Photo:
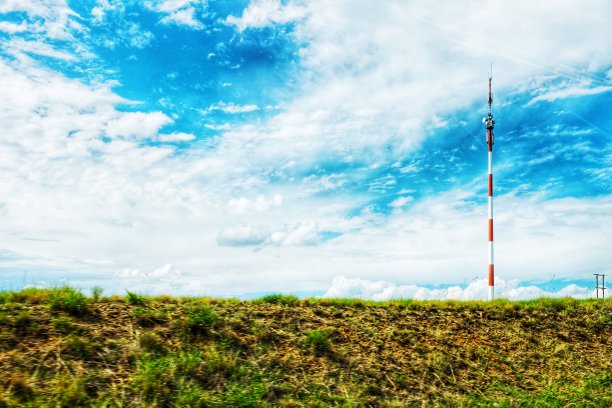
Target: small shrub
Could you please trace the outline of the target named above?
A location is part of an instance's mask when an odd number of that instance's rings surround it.
[[[84,295],[79,291],[73,288],[66,286],[53,290],[48,300],[49,306],[54,310],[60,310],[76,316],[82,316],[88,312],[91,300]]]
[[[126,300],[127,300],[129,304],[136,306],[145,306],[148,302],[147,298],[145,296],[139,295],[138,294],[127,291]]]
[[[175,376],[175,365],[171,359],[164,358],[158,359],[145,359],[138,361],[135,374],[132,377],[132,387],[143,400],[148,403],[154,403],[158,406],[169,406],[174,386]]]
[[[271,294],[255,300],[254,299],[253,303],[264,303],[277,304],[289,306],[292,306],[299,302],[299,300],[297,297],[290,295],[275,294]]]
[[[324,331],[318,330],[312,330],[307,332],[303,343],[307,346],[312,346],[315,351],[319,353],[329,351],[331,347],[331,342],[328,336]]]
[[[213,309],[207,306],[195,306],[188,310],[186,320],[186,325],[189,330],[194,333],[206,333],[219,322],[219,317]]]
[[[92,297],[94,302],[99,302],[101,298],[103,291],[104,290],[100,287],[94,287],[92,290]]]
[[[19,303],[40,304],[47,302],[49,298],[55,290],[49,289],[40,288],[30,287],[32,288],[27,288],[20,291],[10,294],[10,299],[8,300]]]

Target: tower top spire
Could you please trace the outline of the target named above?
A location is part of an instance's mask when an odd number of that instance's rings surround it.
[[[491,65],[489,77],[489,90],[488,101],[489,113],[491,116],[491,108],[493,100],[492,91],[492,62]]]
[[[492,113],[492,105],[493,101],[492,88],[492,63],[491,65],[491,69],[488,80],[489,89],[488,98],[488,112],[487,117],[483,118],[483,122],[487,130],[490,130],[489,135],[487,138],[487,143],[491,145],[493,144],[493,140],[492,136],[493,130],[495,123]]]

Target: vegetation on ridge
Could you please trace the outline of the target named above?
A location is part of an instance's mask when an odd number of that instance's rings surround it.
[[[272,295],[254,301],[224,300],[201,298],[147,297],[128,292],[125,297],[104,297],[98,288],[91,299],[75,289],[65,287],[0,293],[0,407],[231,407],[314,407],[499,406],[582,406],[607,407],[612,405],[612,300],[539,299],[532,301],[459,302],[411,301],[372,302],[348,299],[298,299],[292,296]]]

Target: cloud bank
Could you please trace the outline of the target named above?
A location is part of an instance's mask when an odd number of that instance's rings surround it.
[[[384,281],[374,281],[358,278],[348,278],[344,276],[336,276],[322,298],[355,298],[367,300],[382,301],[402,299],[431,300],[486,300],[488,296],[488,280],[480,279],[471,282],[466,286],[452,286],[442,289],[435,289],[414,285],[398,285]],[[496,277],[496,298],[504,298],[510,300],[526,300],[547,297],[551,298],[558,297],[564,297],[581,298],[594,297],[594,290],[573,284],[568,285],[556,291],[549,291],[533,285],[523,286],[516,280],[507,281]]]

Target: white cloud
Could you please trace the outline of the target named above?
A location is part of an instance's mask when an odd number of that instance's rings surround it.
[[[322,241],[319,233],[317,224],[313,222],[304,224],[299,223],[287,226],[284,229],[272,232],[268,238],[268,242],[273,245],[288,246],[293,246],[316,245]]]
[[[313,222],[303,224],[299,223],[289,225],[285,225],[282,229],[274,230],[267,226],[260,225],[256,226],[241,224],[222,230],[219,234],[217,240],[217,244],[225,246],[313,246],[321,243],[322,239],[317,224]]]
[[[281,194],[275,194],[270,199],[266,199],[265,195],[259,195],[256,199],[252,200],[245,197],[233,198],[228,201],[228,207],[230,211],[235,214],[241,214],[255,212],[263,212],[275,207],[280,207],[283,202],[283,198]]]
[[[159,22],[166,24],[171,24],[182,25],[190,27],[194,29],[200,29],[205,28],[203,24],[194,18],[195,8],[186,8],[174,12],[162,18]]]
[[[98,0],[96,6],[92,8],[90,13],[94,18],[95,23],[101,23],[109,12],[117,11],[121,14],[125,12],[125,5],[121,1],[109,0]]]
[[[7,33],[12,34],[18,33],[26,31],[28,28],[27,22],[23,21],[19,24],[12,23],[10,22],[0,21],[0,31],[3,31]]]
[[[204,126],[209,129],[217,131],[223,130],[221,131],[230,130],[232,127],[232,125],[228,123],[225,123],[221,124],[205,124]]]
[[[23,53],[26,53],[68,61],[76,61],[77,57],[73,54],[69,52],[57,50],[56,48],[48,44],[37,41],[28,41],[21,39],[13,39],[4,44],[7,50],[14,55],[19,55]]]
[[[396,299],[439,300],[486,300],[488,296],[488,281],[484,279],[475,280],[464,286],[451,286],[440,289],[435,289],[414,285],[398,285],[384,281],[373,281],[357,278],[348,278],[344,276],[336,276],[322,298],[355,298],[378,301],[384,301]],[[546,297],[565,297],[582,298],[593,297],[593,290],[573,284],[568,285],[557,291],[549,291],[533,285],[523,286],[516,280],[508,281],[496,277],[496,298],[505,298],[511,300],[525,300]]]
[[[392,201],[389,205],[391,207],[395,208],[399,208],[403,207],[414,200],[413,197],[409,196],[403,196],[405,197],[400,197]]]
[[[181,132],[173,132],[175,133],[167,134],[160,134],[158,137],[158,141],[165,143],[176,142],[184,142],[191,141],[196,139],[195,135],[187,133]]]
[[[196,30],[203,29],[204,25],[195,16],[198,8],[203,8],[206,3],[201,0],[158,0],[154,1],[149,1],[145,2],[145,6],[148,8],[164,15],[159,21],[163,24],[170,24],[188,27]]]
[[[180,270],[176,268],[168,262],[167,264],[148,272],[132,268],[125,268],[121,271],[115,274],[115,277],[121,279],[136,280],[140,280],[144,279],[165,281],[166,280],[174,280],[180,278],[182,274]]]
[[[360,160],[385,163],[400,158],[420,144],[430,127],[443,126],[449,113],[481,100],[484,111],[486,100],[486,84],[489,62],[494,60],[496,103],[502,104],[512,90],[529,84],[535,75],[547,75],[548,80],[595,76],[595,70],[610,63],[612,44],[601,41],[600,33],[606,30],[605,21],[567,12],[568,8],[549,1],[527,9],[521,8],[508,1],[485,7],[478,1],[457,4],[416,1],[407,3],[333,2],[312,1],[301,5],[305,10],[303,19],[297,20],[295,34],[298,43],[303,45],[299,51],[302,67],[306,73],[302,87],[305,92],[269,121],[252,128],[233,129],[227,136],[241,141],[258,140],[257,150],[268,156],[277,151],[279,162],[290,154],[277,145],[289,141],[301,153],[299,160],[303,166],[313,165],[322,157],[341,162]],[[244,12],[245,20],[228,19],[241,28],[248,28],[251,8],[253,25],[265,24],[267,12],[257,10],[275,10],[279,2],[253,2]],[[605,16],[608,7],[604,1],[597,1],[591,6]],[[577,68],[584,61],[592,61],[588,71]],[[561,41],[558,33],[569,33],[573,35]],[[572,7],[579,9],[581,4],[574,0]],[[379,147],[383,145],[391,147],[386,152]],[[516,33],[515,26],[523,27]]]
[[[265,243],[269,236],[270,235],[269,228],[264,226],[253,226],[242,224],[240,224],[235,226],[222,230],[217,237],[217,244],[225,246],[256,246]]]
[[[173,122],[168,116],[161,112],[153,112],[149,113],[139,112],[127,112],[120,115],[118,118],[108,122],[106,129],[107,135],[112,138],[117,138],[138,139],[149,138],[155,135],[163,126]]]
[[[599,86],[591,88],[573,87],[559,90],[551,91],[533,98],[525,106],[529,106],[541,101],[553,102],[560,99],[572,98],[576,97],[594,95],[598,94],[612,91],[612,86]]]
[[[101,26],[106,25],[113,28],[113,32],[109,35],[100,35],[92,40],[98,44],[108,48],[113,49],[120,45],[141,49],[148,47],[152,44],[155,39],[153,33],[145,29],[128,14],[126,16],[126,8],[124,3],[119,0],[98,0],[98,5],[90,10],[95,25]]]
[[[251,112],[259,110],[258,106],[253,104],[243,105],[239,105],[232,103],[234,102],[226,103],[221,101],[216,104],[210,106],[206,111],[214,111],[219,110],[225,113],[233,114],[238,113],[244,113]]]
[[[239,31],[243,31],[248,28],[260,28],[276,24],[284,24],[305,18],[306,8],[296,2],[290,2],[284,5],[278,0],[251,0],[248,6],[244,9],[241,17],[229,16],[226,20],[227,24],[235,25]]]
[[[125,23],[124,25],[116,30],[116,36],[126,44],[135,48],[142,49],[151,45],[155,37],[150,31],[143,30],[139,24],[133,23]],[[115,45],[114,41],[106,44],[112,49]]]
[[[330,190],[334,190],[340,188],[347,183],[347,175],[343,174],[331,173],[333,174],[321,175],[322,176],[311,175],[303,179],[303,182],[306,186],[307,190],[311,193],[313,193]],[[296,164],[292,161],[292,165]]]
[[[48,0],[44,1],[36,0],[4,0],[0,5],[0,13],[21,12],[27,13],[31,19],[38,19],[41,25],[37,29],[43,31],[48,38],[59,40],[73,40],[72,30],[80,31],[81,28],[77,20],[80,16],[71,9],[67,4],[65,0]]]

